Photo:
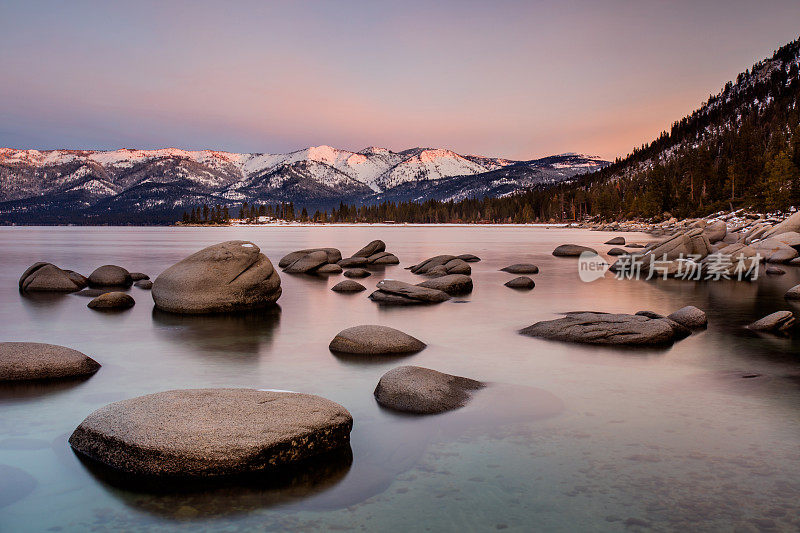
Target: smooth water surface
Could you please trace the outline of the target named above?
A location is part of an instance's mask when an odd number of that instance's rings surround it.
[[[800,345],[791,339],[753,335],[741,326],[776,310],[793,308],[781,296],[800,280],[800,271],[786,266],[788,274],[747,282],[619,281],[611,277],[588,284],[579,281],[575,259],[551,257],[554,246],[569,242],[610,249],[600,243],[617,234],[541,227],[325,227],[129,228],[0,228],[0,340],[49,342],[79,349],[104,365],[96,375],[82,382],[0,389],[0,531],[171,530],[274,530],[483,531],[496,529],[550,531],[798,530],[800,521]],[[87,414],[110,402],[162,390],[199,387],[273,388],[319,394],[343,405],[353,414],[352,456],[304,470],[278,483],[258,486],[237,485],[155,493],[122,487],[83,464],[70,450],[66,438]],[[362,294],[337,294],[328,289],[345,277],[281,276],[283,291],[278,310],[237,316],[183,317],[154,311],[150,293],[134,287],[135,308],[118,314],[89,311],[87,298],[74,295],[21,296],[16,288],[19,275],[32,263],[45,260],[86,274],[109,262],[154,276],[170,265],[204,246],[235,238],[254,241],[275,264],[288,251],[315,246],[336,246],[347,256],[374,238],[382,238],[402,262],[361,281],[370,289],[383,277],[421,282],[403,268],[440,253],[475,253],[484,260],[473,264],[474,293],[431,307],[380,308]],[[517,330],[569,310],[632,312],[645,309],[667,313],[690,303],[709,312],[709,328],[665,349],[626,350],[563,344],[519,336]],[[401,416],[378,407],[371,393],[383,372],[402,364],[413,364],[492,383],[466,409],[432,417]],[[327,344],[339,330],[362,323],[394,326],[428,343],[428,349],[410,357],[375,360],[332,355]],[[502,286],[513,276],[498,269],[517,262],[535,262],[540,268],[534,291],[520,292]],[[623,234],[630,241],[647,242],[646,234]]]

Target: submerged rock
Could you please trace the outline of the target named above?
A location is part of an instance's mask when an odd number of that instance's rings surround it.
[[[377,303],[387,305],[414,305],[439,303],[451,299],[448,294],[440,290],[418,286],[403,282],[392,280],[383,280],[377,284],[377,290],[368,297]]]
[[[707,317],[705,312],[694,306],[686,306],[666,316],[670,319],[688,328],[692,329],[703,328],[707,326]]]
[[[417,284],[420,287],[435,289],[445,292],[450,295],[457,295],[470,293],[473,289],[473,282],[469,275],[457,274],[449,274],[428,280],[424,282]]]
[[[100,366],[97,362],[79,351],[62,346],[49,344],[29,342],[0,342],[0,381],[53,380],[88,376],[96,373]]]
[[[624,345],[641,346],[670,344],[682,337],[681,331],[674,327],[672,320],[652,318],[640,315],[616,314],[592,312],[576,312],[559,319],[539,322],[521,330],[520,333],[524,335],[568,342],[610,345]]]
[[[371,272],[368,271],[362,268],[354,268],[348,270],[344,272],[344,276],[351,278],[365,278],[371,276]]]
[[[469,400],[474,392],[484,387],[483,383],[471,379],[443,373],[430,369],[414,366],[402,366],[391,370],[382,376],[374,392],[375,398],[381,406],[398,411],[419,414],[433,414],[457,409],[464,406]]]
[[[42,292],[48,291],[53,292],[72,292],[77,291],[85,287],[87,283],[85,278],[79,274],[61,269],[55,265],[45,262],[38,262],[27,269],[22,275],[19,280],[19,289],[24,292],[33,292],[37,291]]]
[[[156,393],[110,404],[89,415],[72,433],[69,442],[75,451],[111,468],[134,475],[192,478],[212,478],[260,472],[266,473],[347,445],[352,425],[352,416],[343,406],[321,397],[305,394],[247,389],[188,389]]]
[[[269,260],[256,245],[247,241],[229,241],[205,248],[170,267],[157,277],[152,288],[152,294],[157,308],[169,312],[193,314],[239,311],[266,307],[275,303],[281,295],[280,277]]]
[[[130,273],[122,267],[114,265],[104,265],[94,270],[88,278],[90,286],[125,287],[129,287],[132,283],[132,279]]]
[[[365,291],[366,287],[359,283],[353,280],[345,280],[340,282],[331,288],[332,291],[339,292],[358,292]]]
[[[745,327],[754,331],[765,332],[774,332],[776,333],[783,332],[791,327],[794,323],[795,319],[791,311],[778,311],[761,318]]]
[[[425,343],[399,330],[390,327],[377,325],[363,325],[345,329],[336,335],[329,345],[329,349],[334,352],[362,355],[380,355],[407,354],[419,352],[426,347]]]
[[[591,253],[596,255],[597,251],[591,248],[584,246],[572,244],[565,244],[557,247],[552,253],[553,256],[562,257],[577,257],[584,253]]]
[[[528,263],[519,263],[517,264],[509,265],[499,270],[506,272],[518,274],[535,274],[539,273],[539,269],[536,265]]]
[[[517,289],[529,290],[534,288],[535,284],[534,280],[526,276],[520,276],[509,281],[504,284],[505,286],[510,288]]]
[[[135,305],[135,301],[133,297],[123,292],[114,291],[104,293],[90,301],[87,306],[92,309],[104,310],[125,309],[131,308]]]
[[[473,254],[462,254],[456,257],[456,258],[460,259],[466,262],[477,262],[481,261],[481,258]]]

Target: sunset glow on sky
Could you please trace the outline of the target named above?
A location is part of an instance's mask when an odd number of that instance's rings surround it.
[[[166,2],[3,2],[0,6],[0,146],[20,148],[210,148],[241,152],[285,152],[320,143],[353,150],[375,145],[397,150],[418,146],[443,147],[456,151],[521,159],[572,151],[614,158],[653,138],[748,67],[799,35],[800,1],[620,1],[603,2]]]

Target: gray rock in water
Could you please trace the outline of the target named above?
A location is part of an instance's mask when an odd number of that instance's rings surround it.
[[[105,293],[98,296],[89,302],[87,306],[92,309],[104,310],[125,309],[132,308],[135,304],[135,300],[129,295],[123,292],[114,291]]]
[[[452,255],[442,255],[432,257],[418,264],[409,267],[412,273],[426,275],[433,269],[437,269],[437,275],[444,275],[440,272],[447,274],[471,274],[471,267],[467,262]]]
[[[77,291],[86,286],[86,283],[80,283],[81,279],[86,280],[82,276],[71,271],[66,271],[50,263],[42,262],[38,262],[27,269],[22,275],[19,280],[19,289],[24,292],[72,292]]]
[[[380,355],[407,354],[419,352],[426,347],[425,343],[401,331],[390,327],[377,325],[364,325],[348,328],[338,333],[330,343],[329,349],[334,352],[361,355]]]
[[[688,328],[692,329],[703,328],[707,326],[707,317],[705,312],[694,306],[686,306],[668,315],[667,318],[668,318]]]
[[[352,255],[353,258],[358,257],[362,257],[367,258],[381,252],[384,252],[386,249],[386,245],[384,241],[380,240],[374,240],[361,249],[356,252]]]
[[[297,274],[302,273],[310,273],[315,271],[324,265],[328,264],[328,257],[327,252],[320,250],[307,253],[301,256],[284,268],[284,272]]]
[[[539,273],[539,269],[536,265],[528,263],[519,263],[517,264],[510,265],[499,270],[506,272],[518,274],[535,274]]]
[[[365,278],[371,276],[370,272],[362,268],[354,268],[344,272],[344,276],[351,278],[359,278],[357,279]]]
[[[562,257],[577,257],[586,252],[590,253],[597,254],[596,250],[591,248],[579,245],[571,244],[565,244],[557,247],[552,253],[553,256]]]
[[[767,266],[765,270],[765,274],[770,275],[782,275],[786,274],[786,271],[778,267],[770,265],[771,266]]]
[[[247,241],[227,241],[201,250],[170,267],[157,277],[152,288],[152,294],[157,308],[168,312],[195,314],[238,311],[263,308],[275,303],[281,295],[280,277],[269,260],[256,245]]]
[[[142,280],[149,280],[150,278],[149,276],[143,273],[137,272],[132,272],[131,274],[130,272],[131,280],[134,282]]]
[[[153,283],[152,281],[148,280],[139,280],[134,283],[134,286],[144,290],[148,290],[152,289]]]
[[[89,415],[72,433],[69,442],[75,451],[109,467],[134,475],[191,478],[214,478],[252,473],[270,472],[347,445],[352,427],[352,416],[343,406],[321,397],[305,394],[247,389],[188,389],[156,393],[110,404]]]
[[[462,254],[456,257],[457,258],[469,263],[472,262],[477,262],[481,261],[480,257],[477,256],[473,254]]]
[[[624,245],[628,248],[637,249],[641,248],[645,248],[645,246],[641,244],[637,243],[631,243],[626,245]]]
[[[403,282],[392,280],[383,280],[377,284],[377,290],[368,297],[373,301],[380,304],[389,305],[411,305],[439,303],[451,299],[448,294],[440,290],[422,287]]]
[[[515,289],[520,289],[529,290],[534,288],[535,284],[534,280],[526,276],[520,276],[509,281],[504,284],[507,287]]]
[[[473,289],[473,282],[469,275],[457,274],[449,274],[443,276],[437,277],[418,284],[416,284],[420,287],[435,289],[445,292],[450,295],[458,295],[470,293]]]
[[[343,268],[362,267],[368,265],[368,259],[365,257],[352,257],[350,258],[342,259],[337,263]]]
[[[791,327],[794,323],[795,319],[791,311],[778,311],[768,315],[761,319],[748,325],[747,328],[755,331],[764,332],[773,332],[778,333],[783,332]]]
[[[784,296],[786,299],[793,300],[800,300],[800,285],[795,285],[786,292]]]
[[[624,237],[620,236],[611,239],[605,242],[604,244],[609,245],[625,245],[626,241]]]
[[[57,345],[29,342],[1,342],[0,347],[0,381],[55,380],[88,376],[94,374],[100,367],[99,363],[77,350]]]
[[[104,265],[94,270],[88,278],[90,286],[125,287],[129,287],[132,283],[131,275],[125,268],[114,265]]]
[[[360,292],[366,290],[366,287],[359,283],[353,280],[345,280],[340,282],[331,288],[332,291],[339,292]]]
[[[326,255],[326,263],[338,263],[342,258],[341,252],[335,248],[312,248],[292,252],[281,258],[278,264],[279,268],[285,268],[296,262],[307,255],[316,252],[324,252]]]
[[[463,407],[470,399],[473,393],[486,385],[478,381],[443,373],[433,370],[415,366],[402,366],[391,370],[382,376],[374,392],[375,398],[381,406],[398,411],[419,414],[431,414],[449,411]]]
[[[315,272],[318,274],[339,274],[343,271],[342,267],[335,263],[331,264],[325,264],[318,268]]]
[[[667,319],[655,319],[640,315],[617,314],[590,312],[576,312],[559,319],[539,322],[521,330],[520,333],[524,335],[568,342],[609,345],[653,346],[670,344],[681,337],[680,331],[675,328],[672,321]]]
[[[387,252],[379,252],[368,257],[368,263],[372,265],[392,265],[399,264],[399,260],[394,254]]]
[[[97,288],[87,288],[72,294],[76,296],[89,297],[94,298],[99,296],[108,292],[113,292],[113,288],[107,288],[103,289]]]
[[[627,255],[629,252],[621,248],[615,247],[610,249],[607,253],[610,256],[616,256]]]

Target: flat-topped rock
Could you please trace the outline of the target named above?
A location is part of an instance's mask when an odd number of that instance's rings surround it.
[[[132,279],[130,274],[125,268],[114,265],[104,265],[94,270],[88,278],[89,284],[93,286],[122,287],[129,287],[132,283]]]
[[[506,272],[517,274],[537,274],[539,270],[538,266],[528,263],[520,263],[516,264],[513,264],[505,267],[499,270]]]
[[[86,278],[74,272],[63,270],[51,263],[43,262],[37,262],[26,270],[19,279],[19,289],[24,292],[71,292],[78,291],[87,285]]]
[[[371,272],[367,271],[366,269],[360,268],[353,268],[344,272],[344,276],[351,278],[359,278],[357,279],[365,278],[371,276]]]
[[[344,280],[333,286],[331,290],[335,292],[358,292],[365,291],[366,287],[360,283],[356,281],[352,280]]]
[[[456,256],[456,258],[460,259],[466,262],[480,262],[481,258],[473,254],[463,254]]]
[[[266,307],[275,303],[281,294],[280,277],[269,260],[256,245],[248,241],[229,241],[205,248],[170,267],[157,277],[152,288],[152,295],[157,308],[168,312],[194,314],[241,311]]]
[[[288,254],[281,259],[278,264],[279,268],[284,268],[288,267],[302,258],[307,255],[316,252],[324,252],[326,255],[326,263],[336,263],[342,259],[342,256],[340,250],[333,248],[311,248],[302,250],[295,251]]]
[[[363,325],[345,329],[336,335],[329,345],[331,351],[350,354],[363,355],[378,355],[407,354],[419,352],[426,347],[425,343],[399,330],[390,327],[378,325]]]
[[[374,392],[375,398],[381,406],[398,411],[419,414],[431,414],[449,411],[463,407],[469,400],[474,392],[484,387],[483,383],[475,380],[443,373],[430,369],[414,366],[402,366],[389,371],[382,376]]]
[[[746,327],[754,331],[780,333],[786,331],[796,322],[792,312],[784,310],[772,313],[750,324]]]
[[[568,342],[607,345],[654,346],[670,344],[682,337],[680,331],[673,326],[673,322],[668,319],[651,318],[647,316],[637,315],[590,312],[575,312],[558,319],[539,322],[521,330],[520,333],[524,335]]]
[[[604,243],[604,244],[609,245],[625,245],[626,241],[624,237],[620,236],[619,236],[612,238]]]
[[[377,284],[377,290],[368,297],[376,303],[387,305],[412,305],[440,303],[449,299],[449,295],[443,291],[435,289],[423,287],[403,282],[392,280],[383,280]]]
[[[565,244],[557,247],[552,253],[553,256],[562,257],[577,257],[584,253],[592,253],[596,255],[597,251],[591,248],[584,246],[572,244]]]
[[[416,284],[420,287],[435,289],[445,292],[450,295],[458,295],[470,293],[473,289],[473,282],[470,276],[459,274],[450,274],[434,278],[418,284]]]
[[[528,290],[532,289],[536,286],[534,280],[529,277],[525,276],[520,276],[509,281],[504,284],[507,287],[515,289]]]
[[[72,433],[69,443],[78,453],[114,469],[134,475],[191,478],[211,478],[256,473],[267,473],[348,445],[352,422],[351,414],[343,407],[329,400],[314,395],[249,389],[189,389],[167,391],[113,403],[90,414]]]
[[[296,274],[305,273],[310,273],[315,271],[324,265],[328,265],[328,254],[322,250],[318,250],[304,254],[288,265],[283,270],[283,272]]]
[[[356,252],[352,256],[353,258],[358,257],[362,257],[367,258],[374,255],[386,250],[386,245],[384,241],[380,240],[374,240]]]
[[[89,376],[95,373],[100,367],[99,363],[77,350],[58,345],[30,342],[0,342],[0,381],[56,380]]]
[[[703,328],[707,326],[708,323],[706,313],[700,309],[694,306],[686,306],[668,315],[667,318],[668,318],[688,328],[693,329]]]
[[[118,310],[132,308],[135,304],[135,299],[125,292],[113,291],[101,294],[90,301],[87,305],[90,309],[105,310]]]

